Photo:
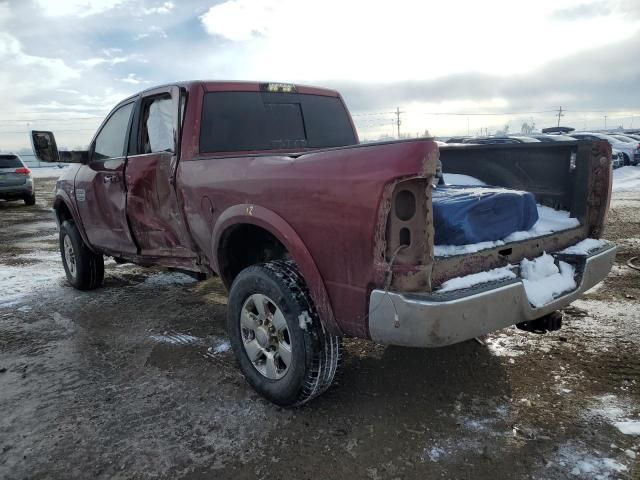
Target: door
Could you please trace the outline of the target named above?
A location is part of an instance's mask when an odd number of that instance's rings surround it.
[[[90,148],[89,161],[79,169],[75,181],[75,197],[87,236],[91,245],[105,252],[116,255],[120,253],[135,254],[137,249],[129,230],[126,214],[126,195],[124,177],[124,170],[126,162],[125,149],[134,103],[133,101],[115,108],[100,130]]]
[[[181,102],[180,91],[177,87],[167,87],[147,92],[140,102],[132,135],[133,145],[130,149],[125,173],[127,192],[127,212],[132,232],[142,255],[159,257],[188,258],[196,256],[192,247],[191,241],[177,197],[175,186],[179,147]]]

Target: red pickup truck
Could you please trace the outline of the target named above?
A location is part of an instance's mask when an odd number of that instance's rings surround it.
[[[60,229],[60,247],[67,278],[79,290],[100,287],[104,273],[103,256],[141,265],[160,265],[204,276],[218,275],[229,291],[227,328],[238,363],[249,383],[262,395],[280,405],[300,405],[328,389],[339,365],[342,336],[364,337],[386,344],[426,347],[450,345],[514,324],[551,329],[550,315],[604,278],[614,262],[615,246],[594,239],[588,249],[581,246],[602,234],[611,190],[611,151],[606,142],[561,142],[550,144],[440,146],[431,138],[360,145],[351,117],[339,93],[330,90],[285,84],[193,81],[152,88],[121,101],[102,123],[86,152],[59,152],[52,132],[31,131],[34,150],[41,161],[75,162],[58,180],[53,204]],[[478,245],[451,252],[434,244],[433,193],[449,174],[471,176],[490,185],[530,192],[541,207],[564,213],[574,222],[568,228]],[[550,254],[550,264],[568,265],[570,287],[556,292],[544,303],[532,300],[524,263]],[[461,288],[443,288],[451,279],[463,279]],[[504,273],[477,280],[477,275],[496,271]]]

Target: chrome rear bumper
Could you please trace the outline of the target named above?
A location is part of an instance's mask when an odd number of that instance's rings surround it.
[[[569,304],[583,293],[603,280],[611,269],[615,260],[616,246],[607,247],[589,256],[575,256],[577,288],[539,308],[533,307],[529,302],[522,282],[518,279],[487,286],[480,285],[470,293],[456,296],[432,294],[405,294],[388,292],[378,289],[372,291],[369,304],[369,328],[371,338],[378,343],[417,347],[437,347],[461,342],[521,322],[540,318]]]

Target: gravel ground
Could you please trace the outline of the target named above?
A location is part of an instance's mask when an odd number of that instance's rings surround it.
[[[606,236],[622,246],[615,268],[607,280],[565,311],[565,326],[561,331],[541,336],[510,329],[445,349],[427,350],[385,347],[361,340],[347,340],[342,371],[333,388],[303,409],[285,410],[265,402],[250,389],[236,368],[223,327],[226,297],[219,280],[197,283],[186,275],[107,262],[104,288],[82,293],[67,286],[59,257],[56,230],[50,207],[53,179],[36,179],[39,197],[36,207],[26,207],[20,202],[0,203],[0,406],[0,479],[45,478],[164,478],[169,479],[252,478],[424,479],[429,478],[635,479],[640,477],[640,435],[632,433],[640,426],[640,273],[625,266],[629,257],[640,254],[640,192],[615,193]]]

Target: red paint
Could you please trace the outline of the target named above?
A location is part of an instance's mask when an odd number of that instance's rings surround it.
[[[282,242],[298,265],[309,287],[320,315],[328,327],[346,334],[368,336],[366,318],[368,293],[372,287],[381,287],[374,260],[374,242],[379,214],[379,204],[386,185],[400,178],[422,175],[426,161],[435,162],[436,143],[426,140],[404,141],[321,150],[309,150],[296,158],[286,155],[292,151],[270,151],[262,155],[251,155],[259,152],[199,154],[199,138],[202,100],[205,91],[257,91],[260,83],[210,82],[193,82],[180,85],[187,97],[182,128],[175,126],[180,148],[180,157],[167,153],[137,155],[79,166],[77,176],[67,172],[59,183],[57,197],[69,205],[76,221],[83,224],[86,239],[93,249],[112,255],[117,254],[143,264],[158,264],[200,270],[205,267],[216,273],[220,262],[220,240],[226,229],[241,223],[249,223],[267,229]],[[330,90],[298,86],[298,93],[339,97],[338,93]],[[85,189],[84,202],[67,194],[70,188]],[[142,92],[142,99],[159,91],[178,91],[174,86]],[[104,183],[107,176],[117,176],[121,181]],[[196,265],[199,257],[203,267]]]

